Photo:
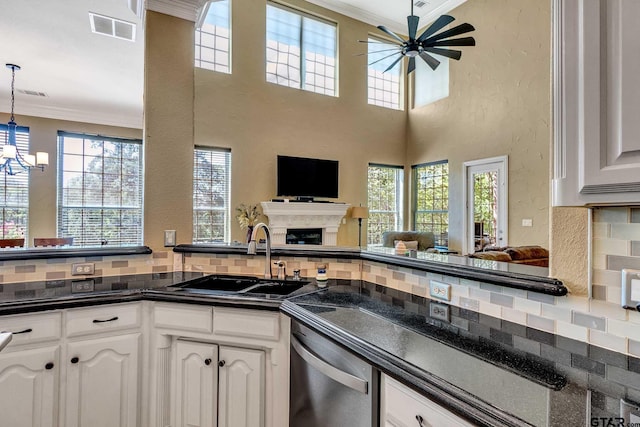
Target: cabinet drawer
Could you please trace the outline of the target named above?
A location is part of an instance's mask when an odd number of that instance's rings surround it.
[[[381,414],[382,424],[386,427],[401,427],[418,426],[417,417],[421,417],[423,426],[441,426],[462,427],[473,426],[471,424],[425,397],[420,395],[407,387],[385,375],[382,375],[382,397]]]
[[[237,309],[219,308],[217,306],[214,310],[214,317],[213,321],[214,333],[218,335],[236,336],[278,341],[280,332],[279,325],[279,313],[254,310]]]
[[[207,306],[176,304],[168,304],[156,303],[154,307],[154,323],[155,327],[181,330],[186,331],[212,333],[212,308]]]
[[[139,303],[134,304],[118,305],[107,305],[82,309],[73,309],[68,311],[66,316],[66,335],[69,337],[126,329],[139,328],[141,323],[141,307]]]
[[[0,331],[13,332],[12,341],[8,344],[9,348],[17,345],[52,340],[58,340],[61,336],[61,327],[62,321],[61,316],[61,312],[54,312],[50,313],[44,313],[21,315],[4,316],[0,317]]]

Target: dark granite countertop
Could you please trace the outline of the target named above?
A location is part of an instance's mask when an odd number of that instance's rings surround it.
[[[621,413],[621,401],[640,401],[640,359],[625,355],[474,312],[368,283],[358,286],[332,286],[322,291],[288,299],[281,306],[282,311],[331,338],[368,360],[379,369],[451,410],[477,424],[489,426],[569,426],[604,425],[602,419],[614,421]],[[589,424],[592,418],[601,424]]]

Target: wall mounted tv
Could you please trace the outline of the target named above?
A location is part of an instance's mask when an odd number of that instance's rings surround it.
[[[327,198],[338,198],[338,171],[339,161],[308,158],[294,157],[277,155],[277,196],[291,196],[303,201],[312,201],[314,197]]]

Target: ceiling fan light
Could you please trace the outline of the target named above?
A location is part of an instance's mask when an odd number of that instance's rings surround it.
[[[419,55],[419,51],[415,50],[408,50],[410,51],[406,51],[405,55],[410,58],[415,57]]]

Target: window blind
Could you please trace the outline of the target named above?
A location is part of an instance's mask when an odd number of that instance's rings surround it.
[[[3,173],[0,174],[0,224],[2,224],[0,232],[0,238],[24,238],[28,241],[29,192],[29,172],[25,171],[14,176]],[[29,153],[29,128],[18,126],[16,130],[16,143],[18,150],[24,153]],[[0,139],[3,145],[8,143],[8,126],[5,124],[0,124]]]
[[[231,153],[229,149],[196,146],[194,150],[193,204],[193,243],[224,242],[230,242],[230,196],[231,174]]]

